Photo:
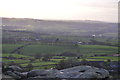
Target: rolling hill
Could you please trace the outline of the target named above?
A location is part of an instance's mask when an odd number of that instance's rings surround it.
[[[102,35],[106,36],[117,37],[118,32],[118,28],[117,23],[111,23],[98,21],[84,20],[43,20],[37,19],[21,18],[2,18],[2,24],[3,22],[2,28],[6,30],[15,30],[28,31],[40,33],[45,33],[54,35],[58,34],[56,35],[67,35],[84,36],[89,36],[94,34],[97,35]]]

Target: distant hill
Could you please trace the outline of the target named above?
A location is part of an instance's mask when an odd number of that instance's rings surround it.
[[[117,23],[111,23],[98,21],[82,20],[84,21],[80,20],[64,20],[66,21],[62,20],[61,21],[59,20],[42,20],[36,19],[20,18],[3,18],[2,21],[3,24],[2,25],[3,31],[4,29],[7,30],[13,30],[30,31],[40,33],[44,33],[56,35],[68,35],[85,36],[89,36],[94,34],[97,35],[111,36],[115,36],[117,37],[118,32],[118,28]]]

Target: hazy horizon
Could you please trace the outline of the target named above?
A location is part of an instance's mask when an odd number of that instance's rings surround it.
[[[2,0],[1,2],[2,4],[0,6],[0,17],[17,18],[31,18],[35,19],[52,20],[92,20],[96,21],[113,22],[118,22],[118,2],[119,0],[86,0],[19,0],[21,1],[13,0]]]
[[[86,22],[92,22],[90,21],[94,22],[98,22],[109,23],[118,23],[116,22],[112,22],[106,21],[94,20],[77,20],[65,19],[46,19],[34,18],[27,18],[23,17],[25,18],[15,17],[0,17],[2,22],[2,19],[6,19],[4,18],[11,19],[33,19],[37,20],[50,21],[70,21],[75,22],[73,21],[77,22],[75,21]]]

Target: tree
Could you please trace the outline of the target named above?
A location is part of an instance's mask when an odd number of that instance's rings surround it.
[[[56,66],[57,69],[62,69],[69,68],[75,66],[75,62],[76,63],[80,61],[76,58],[74,57],[70,57],[72,58],[67,58],[69,59],[65,60],[64,59],[59,62]]]
[[[83,62],[87,61],[84,57],[81,61]]]
[[[80,61],[75,57],[71,57],[67,59],[68,63],[75,63]]]
[[[64,60],[62,60],[56,65],[56,69],[63,69],[67,67],[68,65],[67,66],[67,61],[63,59]]]
[[[77,59],[79,59],[83,58],[83,55],[79,55],[81,54],[77,55]]]
[[[33,65],[32,64],[28,64],[26,67],[28,70],[29,71],[33,69]]]
[[[14,56],[10,54],[8,57],[10,59],[14,59]]]
[[[48,54],[44,54],[42,60],[43,61],[50,61],[50,60],[52,57],[52,55]]]
[[[33,58],[29,59],[31,63],[35,61],[35,60],[36,59]]]
[[[107,62],[111,62],[111,59],[107,59]]]
[[[35,59],[39,59],[39,62],[42,56],[41,54],[36,54],[34,57]]]

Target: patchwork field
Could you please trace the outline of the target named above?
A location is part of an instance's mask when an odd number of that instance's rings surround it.
[[[118,53],[118,48],[116,47],[111,46],[95,45],[76,45],[78,46],[72,45],[56,45],[40,44],[33,44],[32,42],[32,44],[25,46],[21,49],[15,52],[16,53],[11,53],[11,52],[20,47],[24,45],[22,44],[3,44],[2,47],[3,52],[2,56],[3,58],[3,62],[8,65],[11,64],[15,64],[19,65],[24,68],[27,68],[28,66],[32,66],[33,69],[41,69],[54,68],[56,64],[57,64],[61,61],[64,60],[66,60],[71,57],[65,56],[57,56],[59,55],[66,52],[73,53],[79,55],[83,55],[85,57],[86,61],[107,61],[109,59],[112,61],[118,61],[119,59],[119,57],[111,56],[110,55],[116,53]],[[42,59],[43,57],[39,58],[41,59],[37,59],[36,60],[35,55],[39,55],[39,54],[43,55],[47,54],[48,55],[53,55],[53,54],[55,55],[51,57],[49,61],[43,61]],[[93,56],[95,55],[107,55],[109,56]],[[81,58],[79,59],[78,60],[78,61],[82,61],[83,59]],[[19,54],[17,53],[20,52]],[[75,58],[77,57],[72,57]]]
[[[25,68],[30,64],[31,64],[33,69],[43,69],[50,68],[54,68],[56,64],[57,64],[62,60],[64,59],[54,59],[54,57],[51,58],[50,61],[43,61],[40,59],[41,60],[36,59],[33,61],[29,60],[32,59],[33,59],[35,58],[31,56],[17,55],[19,54],[15,55],[17,54],[11,54],[12,56],[16,58],[17,59],[9,59],[4,57],[8,57],[11,55],[9,54],[5,54],[1,55],[3,56],[3,62],[8,65],[11,64],[15,64],[19,65],[24,68]],[[120,59],[120,57],[107,56],[103,57],[105,56],[99,56],[95,57],[87,57],[86,60],[89,61],[105,61],[105,62],[109,59],[112,61],[119,61]],[[61,56],[56,56],[59,58],[61,58]],[[77,59],[80,61],[82,61],[82,59]],[[68,58],[70,57],[65,57],[65,59],[64,60]],[[19,59],[21,58],[25,58],[25,60],[23,59]]]

